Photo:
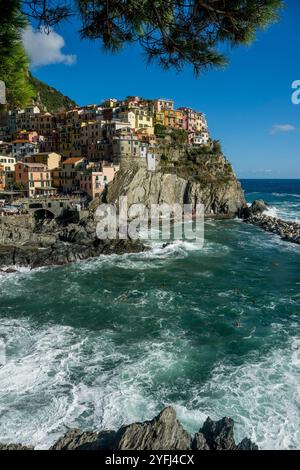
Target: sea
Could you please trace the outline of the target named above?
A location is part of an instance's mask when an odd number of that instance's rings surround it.
[[[45,449],[72,426],[85,430],[116,429],[122,425],[153,418],[165,405],[172,405],[185,428],[192,433],[197,432],[208,415],[215,420],[230,415],[235,421],[235,434],[237,442],[248,436],[262,449],[298,449],[300,443],[300,247],[238,220],[218,221],[209,219],[205,225],[205,243],[201,250],[196,242],[177,241],[167,246],[155,241],[148,252],[138,254],[104,256],[69,266],[26,270],[0,276],[0,421],[0,442],[31,444],[40,449]],[[241,180],[247,200],[263,199],[270,204],[268,214],[287,220],[300,221],[300,180]]]

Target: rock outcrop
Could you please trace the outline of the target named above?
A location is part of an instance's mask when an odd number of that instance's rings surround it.
[[[294,243],[300,245],[300,224],[293,222],[285,221],[277,218],[271,217],[264,213],[268,209],[268,205],[264,201],[258,200],[259,201],[254,201],[250,208],[245,209],[242,215],[246,223],[254,225],[259,227],[268,232],[276,234],[280,236],[282,240]]]
[[[33,219],[28,216],[19,216],[15,217],[4,217],[0,218],[0,269],[5,269],[10,266],[21,266],[35,268],[43,266],[61,265],[98,256],[102,254],[119,254],[143,251],[145,248],[140,242],[128,240],[103,240],[98,238],[96,232],[96,222],[87,220],[77,224],[61,225],[55,221],[46,221],[42,224],[36,225]]]
[[[144,167],[134,166],[121,168],[108,188],[106,199],[109,203],[117,203],[121,196],[126,196],[128,204],[143,203],[149,208],[153,204],[190,204],[194,207],[201,202],[204,206],[206,215],[235,217],[246,205],[243,191],[230,165],[222,154],[210,156],[196,155],[196,163],[191,162],[185,155],[182,161],[166,165],[160,165],[156,171],[149,171]]]
[[[122,427],[117,431],[105,431],[95,432],[87,431],[83,432],[78,429],[71,429],[52,446],[49,450],[167,450],[258,450],[258,447],[246,437],[240,444],[236,445],[234,438],[234,423],[232,419],[226,418],[216,422],[208,418],[198,433],[193,437],[186,431],[177,419],[175,411],[170,405],[164,409],[159,415],[150,421],[135,423]],[[1,448],[13,447],[13,445],[3,446]]]
[[[34,450],[34,447],[30,446],[23,446],[20,444],[0,444],[0,451],[13,451],[26,450],[26,451],[30,450]]]

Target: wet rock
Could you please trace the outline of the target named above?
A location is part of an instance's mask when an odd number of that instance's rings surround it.
[[[116,432],[112,431],[90,432],[83,432],[78,429],[70,429],[67,433],[56,442],[49,450],[114,450]]]
[[[234,421],[230,418],[224,418],[218,421],[214,421],[208,417],[200,431],[203,435],[205,439],[210,450],[234,450],[236,447],[233,430],[234,426]]]
[[[214,421],[208,418],[199,432],[195,434],[194,438],[185,430],[177,419],[175,410],[169,406],[164,409],[158,416],[149,421],[135,423],[122,427],[117,431],[112,431],[106,430],[98,432],[92,431],[82,431],[78,429],[71,429],[52,446],[49,450],[183,450],[258,450],[257,446],[246,438],[238,445],[235,444],[233,433],[234,421],[229,418],[224,418],[219,421]],[[22,445],[0,445],[0,450],[15,449],[23,450]],[[29,450],[32,448],[23,448]]]
[[[171,407],[167,407],[156,417],[150,421],[142,423],[135,423],[122,428],[117,432],[116,441],[116,450],[122,450],[191,450],[191,437],[177,420],[175,410]]]
[[[257,226],[268,232],[276,234],[280,236],[282,240],[294,243],[300,245],[300,224],[295,222],[285,221],[264,214],[264,210],[268,207],[264,201],[255,201],[252,205],[248,212],[243,213],[244,222]]]
[[[255,450],[259,450],[257,445],[253,443],[250,439],[246,438],[244,438],[241,442],[241,443],[237,445],[236,450],[247,450],[247,451],[251,450],[251,451]]]
[[[265,211],[268,210],[268,206],[266,202],[262,200],[257,200],[253,202],[250,209],[251,214],[261,214]]]
[[[147,250],[140,241],[124,240],[101,240],[97,238],[96,227],[96,222],[82,222],[78,224],[70,224],[67,226],[63,226],[53,221],[40,224],[37,228],[28,221],[26,224],[23,218],[19,219],[20,224],[18,225],[16,220],[12,217],[8,219],[13,223],[9,229],[10,221],[0,219],[0,266],[7,272],[12,272],[8,266],[22,266],[34,268],[44,266],[61,265],[99,256],[103,254],[114,254],[135,253]],[[10,236],[13,231],[14,235]]]
[[[192,450],[210,450],[210,449],[202,432],[199,432],[195,434],[192,444]]]
[[[33,450],[35,449],[31,446],[24,446],[20,444],[0,444],[0,451],[10,451],[27,450]]]

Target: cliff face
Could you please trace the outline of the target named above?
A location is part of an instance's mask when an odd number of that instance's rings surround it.
[[[162,162],[155,172],[149,171],[145,167],[133,166],[124,166],[117,174],[113,182],[109,185],[106,197],[108,203],[117,203],[119,196],[127,196],[128,204],[143,203],[148,207],[152,204],[168,203],[190,204],[194,206],[199,203],[204,204],[206,215],[225,215],[233,217],[238,214],[245,205],[244,193],[230,165],[223,155],[198,155],[191,158],[185,156],[182,160]]]

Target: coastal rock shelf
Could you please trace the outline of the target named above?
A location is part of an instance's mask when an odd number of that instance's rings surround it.
[[[267,204],[263,201],[255,201],[250,208],[246,208],[246,213],[244,214],[245,222],[259,227],[266,231],[279,235],[281,239],[290,242],[295,243],[300,245],[300,224],[298,223],[286,221],[268,216],[263,212],[268,209]]]
[[[170,405],[164,409],[160,414],[150,421],[135,423],[122,427],[117,431],[110,431],[106,430],[98,432],[93,432],[89,431],[83,432],[78,429],[71,429],[52,446],[49,450],[259,450],[256,445],[246,438],[241,443],[236,444],[234,437],[234,421],[229,418],[224,418],[218,421],[214,421],[208,418],[201,429],[193,437],[185,430],[177,419],[175,411]],[[0,450],[31,450],[33,447],[24,447],[21,445],[0,445]]]
[[[33,221],[30,217],[20,217],[0,218],[0,271],[10,272],[12,266],[18,266],[36,268],[44,266],[61,265],[71,263],[106,254],[120,254],[145,251],[145,247],[139,241],[123,240],[101,240],[97,238],[96,231],[96,222],[86,220],[76,224],[70,224],[66,226],[59,224],[55,221],[46,221],[41,225],[35,225]]]

